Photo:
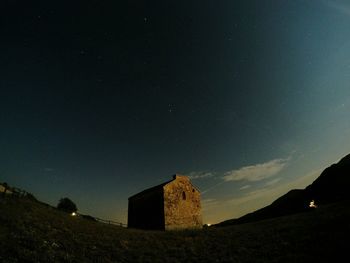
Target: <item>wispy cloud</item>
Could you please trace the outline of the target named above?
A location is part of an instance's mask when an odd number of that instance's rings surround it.
[[[214,189],[223,184],[232,181],[242,181],[255,182],[263,180],[271,177],[276,175],[286,167],[289,161],[293,157],[289,157],[284,159],[275,159],[264,163],[247,166],[234,170],[228,171],[222,174],[215,172],[196,171],[186,174],[192,179],[202,179],[204,178],[221,179],[213,185],[202,191],[202,195],[213,190]],[[250,184],[246,184],[238,190],[242,190],[250,188],[251,186]],[[265,184],[267,185],[271,185],[276,183],[280,180],[273,180]]]
[[[213,185],[210,187],[202,191],[201,194],[203,195],[219,186],[220,185],[221,185],[226,181],[219,181],[221,182],[214,184],[216,185]]]
[[[267,205],[277,198],[285,194],[292,189],[302,189],[311,183],[314,179],[318,177],[322,170],[314,170],[300,177],[289,182],[282,183],[277,186],[273,185],[278,182],[280,178],[277,178],[266,183],[262,188],[247,192],[243,195],[231,199],[224,202],[226,206],[233,206],[237,207],[241,210],[240,215],[249,212]],[[242,206],[244,203],[244,208]],[[250,208],[246,210],[245,208]]]
[[[264,163],[247,166],[243,167],[239,169],[226,172],[223,177],[223,180],[227,182],[230,181],[239,181],[244,180],[253,182],[262,180],[273,176],[279,173],[288,164],[289,158],[285,159],[275,159]]]
[[[47,168],[49,167],[45,168],[44,169],[45,172],[51,172],[55,170],[52,168]]]
[[[285,177],[278,181],[276,176],[276,180],[269,180],[264,184],[259,184],[258,188],[253,185],[247,188],[247,191],[234,192],[234,196],[217,196],[215,200],[209,198],[204,202],[203,207],[205,212],[204,215],[206,221],[211,222],[219,222],[231,218],[236,218],[261,208],[270,204],[279,197],[285,194],[292,189],[302,189],[313,182],[320,174],[323,169],[318,169],[306,173],[302,176],[288,180]],[[223,179],[220,183],[227,183]]]
[[[282,178],[276,178],[274,179],[269,181],[265,183],[265,186],[270,186],[274,185],[279,182]]]
[[[239,190],[243,190],[247,189],[251,187],[251,185],[245,185],[241,187],[240,186]]]
[[[188,174],[188,177],[193,180],[194,179],[200,179],[213,177],[216,175],[212,172],[197,171],[199,172],[194,171],[196,172],[192,172]]]

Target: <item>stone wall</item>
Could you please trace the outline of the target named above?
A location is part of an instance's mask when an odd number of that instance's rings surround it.
[[[201,228],[202,226],[201,204],[200,199],[200,193],[190,182],[189,177],[176,175],[174,180],[164,186],[164,207],[165,225],[165,229],[169,230],[191,228]]]

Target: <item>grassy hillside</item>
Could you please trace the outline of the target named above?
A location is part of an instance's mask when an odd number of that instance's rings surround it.
[[[133,230],[91,221],[83,218],[73,217],[44,204],[23,198],[4,197],[0,194],[0,262],[174,262],[325,262],[330,262],[347,250],[350,226],[350,215],[349,202],[339,203],[322,207],[314,211],[252,223],[226,227],[204,229],[199,231],[158,232]]]

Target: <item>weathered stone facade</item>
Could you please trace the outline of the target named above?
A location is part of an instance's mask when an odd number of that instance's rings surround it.
[[[188,177],[180,175],[174,175],[173,180],[146,190],[139,193],[129,198],[128,221],[128,227],[133,228],[170,230],[192,228],[202,228],[202,223],[200,194],[199,190],[193,186]]]
[[[200,197],[200,193],[191,183],[188,177],[176,175],[174,180],[164,186],[164,204],[165,226],[166,230],[174,229],[193,228],[201,228],[202,226],[201,206]]]

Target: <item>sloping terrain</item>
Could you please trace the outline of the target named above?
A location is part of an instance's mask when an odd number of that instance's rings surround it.
[[[236,219],[227,220],[217,225],[224,226],[251,222],[281,216],[310,211],[309,205],[311,200],[315,200],[318,205],[323,205],[344,200],[350,200],[349,188],[350,184],[350,155],[347,155],[336,164],[334,164],[324,170],[321,174],[313,183],[302,190],[298,189],[292,190],[287,193],[276,200],[270,205]]]
[[[347,252],[350,229],[349,223],[350,215],[349,202],[337,203],[323,206],[308,213],[304,213],[251,223],[218,228],[214,227],[195,231],[178,231],[162,232],[133,230],[100,223],[77,217],[73,217],[50,206],[25,198],[17,198],[0,195],[0,262],[153,262],[334,262],[338,257]]]
[[[350,154],[343,158],[336,164],[334,164],[324,170],[318,178],[310,185],[306,187],[305,191],[307,195],[317,200],[321,204],[329,203],[350,198]]]

